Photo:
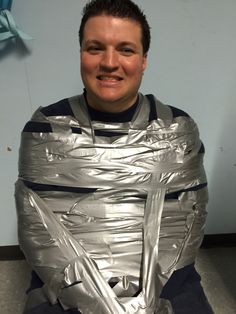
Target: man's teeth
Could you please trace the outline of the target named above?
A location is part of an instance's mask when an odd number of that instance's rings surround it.
[[[119,79],[120,78],[112,77],[100,76],[99,78],[100,80],[109,81],[118,81]]]

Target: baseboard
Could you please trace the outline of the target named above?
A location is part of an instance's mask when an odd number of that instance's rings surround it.
[[[236,233],[229,233],[227,234],[215,234],[205,235],[201,246],[202,248],[221,247],[235,247],[236,245]]]
[[[215,234],[205,235],[201,246],[203,248],[224,247],[232,247],[236,246],[236,233],[231,233],[229,234]],[[19,245],[16,245],[12,246],[0,246],[0,260],[20,260],[25,259],[23,252],[20,249]]]
[[[25,259],[24,255],[19,246],[20,245],[15,245],[11,246],[0,246],[0,260],[21,260]]]

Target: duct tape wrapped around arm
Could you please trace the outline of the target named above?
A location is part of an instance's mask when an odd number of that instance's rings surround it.
[[[201,143],[196,125],[190,117],[185,116],[173,117],[169,107],[156,100],[157,119],[149,121],[150,111],[150,99],[139,93],[139,104],[133,119],[130,123],[106,123],[90,120],[83,95],[69,98],[72,115],[46,116],[38,109],[29,124],[48,126],[48,132],[31,132],[29,127],[22,134],[19,164],[19,178],[16,184],[16,199],[19,227],[19,242],[29,263],[44,283],[43,291],[45,298],[53,304],[59,301],[64,309],[77,308],[83,313],[114,314],[126,313],[130,314],[173,313],[170,303],[166,300],[160,298],[161,290],[174,271],[194,262],[197,250],[201,243],[206,214],[207,192]],[[97,130],[116,131],[116,137],[96,136]]]
[[[10,11],[12,4],[12,0],[0,0],[0,42],[14,38],[19,38],[22,40],[31,40],[32,38],[18,28]]]

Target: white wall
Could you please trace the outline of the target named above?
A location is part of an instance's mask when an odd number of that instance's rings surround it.
[[[160,100],[185,110],[197,121],[206,149],[205,167],[208,175],[210,196],[209,211],[206,233],[236,233],[236,214],[234,198],[236,191],[236,147],[235,143],[236,127],[235,121],[236,117],[236,90],[235,86],[236,72],[236,0],[140,0],[136,2],[143,7],[152,27],[152,43],[149,55],[149,67],[145,73],[142,89],[143,93],[154,93]],[[0,245],[12,245],[17,244],[16,218],[14,200],[14,185],[17,175],[17,163],[20,133],[24,124],[38,106],[44,106],[62,98],[80,93],[83,87],[79,76],[79,47],[77,37],[82,8],[86,1],[70,0],[14,0],[12,12],[20,28],[35,38],[32,42],[27,42],[28,51],[23,47],[0,43],[0,103],[1,107],[0,126],[0,168],[1,177],[0,228]]]

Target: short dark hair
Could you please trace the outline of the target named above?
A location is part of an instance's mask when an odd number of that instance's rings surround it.
[[[82,18],[79,31],[79,37],[80,47],[82,44],[83,36],[85,24],[90,17],[98,16],[103,14],[123,18],[128,18],[133,20],[139,23],[141,27],[142,33],[142,39],[141,37],[144,55],[149,51],[151,37],[150,32],[150,27],[148,23],[145,15],[141,9],[133,2],[130,0],[90,0],[85,6],[82,12]]]

